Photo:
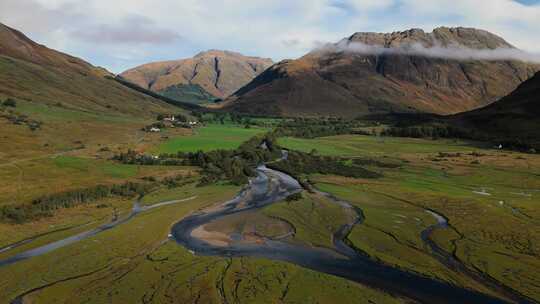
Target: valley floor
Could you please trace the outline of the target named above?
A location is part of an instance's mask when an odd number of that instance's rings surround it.
[[[534,302],[540,302],[540,156],[497,150],[474,143],[452,141],[343,135],[315,139],[281,138],[279,144],[289,149],[310,152],[314,147],[319,155],[341,156],[366,162],[366,168],[381,173],[383,177],[374,179],[359,179],[317,174],[306,176],[315,188],[347,201],[362,211],[366,220],[353,228],[347,239],[350,246],[387,265],[513,302],[500,286]],[[174,187],[162,187],[144,196],[140,202],[142,207],[157,206],[139,213],[128,221],[96,235],[45,254],[0,267],[0,303],[10,303],[15,298],[30,303],[374,303],[410,303],[414,301],[341,278],[313,271],[288,263],[248,257],[216,257],[195,255],[169,238],[171,226],[188,215],[210,209],[231,199],[240,191],[240,187],[221,183],[199,187],[194,182]],[[3,186],[0,196],[0,203],[16,200],[26,201],[51,192],[96,184],[105,181],[112,184],[149,176],[163,177],[181,174],[198,178],[197,169],[189,167],[122,165],[81,151],[30,159],[15,163],[2,163]],[[331,248],[334,235],[341,225],[350,220],[350,214],[325,196],[304,191],[301,200],[279,202],[255,211],[205,225],[206,233],[237,235],[254,242],[262,242],[266,239],[281,239],[292,244],[317,248]],[[100,201],[106,208],[97,208],[98,202],[56,212],[54,216],[23,224],[0,223],[0,249],[15,243],[14,249],[0,250],[0,261],[25,251],[109,223],[112,216],[125,217],[132,211],[134,199],[108,198]],[[156,139],[133,147],[151,151],[168,151],[182,147],[188,151],[199,148],[199,140],[206,140],[210,150],[217,139],[229,141],[232,148],[247,137],[264,130],[246,131],[238,127],[228,139],[211,127],[195,137],[175,137],[167,141]],[[439,221],[434,214],[441,214],[448,222],[448,229],[434,229],[429,238],[441,249],[463,265],[465,269],[448,267],[425,242],[421,233]],[[483,281],[470,274],[481,274]],[[393,166],[381,166],[377,163],[389,163]],[[499,285],[485,285],[486,280]]]

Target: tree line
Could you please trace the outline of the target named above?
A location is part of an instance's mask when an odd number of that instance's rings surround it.
[[[401,127],[397,126],[388,128],[384,130],[380,133],[381,136],[402,137],[439,139],[439,138],[462,139],[486,142],[490,142],[505,149],[531,153],[538,153],[532,139],[530,141],[523,138],[510,138],[499,136],[485,134],[473,129],[468,129],[442,124],[432,125],[426,125]]]
[[[310,189],[303,178],[303,176],[311,174],[328,174],[356,178],[377,178],[383,176],[380,174],[366,169],[359,164],[346,158],[326,156],[320,156],[313,153],[308,153],[296,151],[289,151],[287,158],[279,161],[268,163],[267,166],[272,169],[280,171],[292,176],[300,182],[304,188]]]
[[[268,135],[256,136],[242,144],[239,148],[232,150],[225,150],[221,149],[207,152],[200,151],[194,152],[181,152],[170,154],[161,154],[158,156],[153,156],[142,154],[132,151],[115,155],[113,159],[126,164],[151,165],[167,165],[190,166],[196,166],[201,168],[202,177],[199,184],[204,185],[214,183],[220,181],[228,181],[236,185],[241,185],[247,183],[249,177],[254,176],[254,168],[261,163],[267,162],[280,157],[281,153],[280,149],[275,143],[275,138],[269,134]]]
[[[307,153],[295,151],[289,152],[287,159],[281,159],[283,149],[277,143],[276,135],[272,132],[268,134],[254,137],[242,144],[239,148],[232,150],[218,150],[206,152],[201,151],[195,152],[180,152],[173,154],[162,154],[157,157],[137,153],[133,151],[116,155],[114,159],[127,164],[150,165],[173,165],[196,166],[200,167],[202,176],[199,185],[204,185],[224,181],[237,185],[246,184],[249,178],[255,175],[255,167],[265,162],[268,167],[284,172],[297,178],[302,175],[315,173],[328,174],[359,178],[373,178],[381,175],[363,168],[359,163],[342,158],[316,155],[316,153]]]
[[[67,208],[72,208],[81,205],[89,204],[104,198],[117,197],[129,198],[137,196],[141,196],[152,191],[161,186],[176,187],[183,185],[189,181],[180,175],[178,176],[165,178],[159,181],[151,177],[145,178],[145,182],[127,182],[122,184],[104,185],[100,185],[61,192],[43,196],[35,199],[29,203],[3,206],[0,209],[0,220],[17,223],[22,223],[54,215],[55,210]]]
[[[341,118],[334,118],[330,117],[328,118],[297,118],[284,121],[275,129],[274,133],[276,137],[285,137],[310,138],[349,134],[355,134],[368,135],[370,134],[359,129],[373,124],[357,120],[348,120]]]

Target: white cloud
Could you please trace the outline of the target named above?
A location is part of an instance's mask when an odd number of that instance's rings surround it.
[[[441,25],[455,26],[460,25],[482,28],[498,34],[517,46],[527,50],[540,52],[540,44],[535,38],[540,27],[540,6],[525,6],[510,0],[250,0],[137,0],[0,0],[0,21],[21,30],[39,42],[85,58],[93,63],[111,68],[118,72],[123,69],[152,60],[181,58],[193,55],[202,50],[212,48],[229,49],[252,55],[271,57],[276,60],[300,56],[320,42],[334,42],[359,31],[392,31],[418,27],[428,30]],[[130,54],[128,61],[125,54]]]
[[[473,49],[457,45],[453,45],[442,47],[440,42],[431,47],[424,46],[419,43],[408,44],[404,44],[397,47],[388,48],[381,45],[369,45],[357,42],[350,42],[347,40],[343,40],[335,44],[327,44],[317,49],[317,51],[330,52],[337,52],[335,51],[354,53],[365,55],[415,55],[427,57],[468,61],[469,60],[485,60],[489,61],[508,60],[513,60],[536,63],[540,63],[540,54],[535,54],[512,48],[482,49]]]
[[[359,11],[365,11],[377,9],[383,9],[391,7],[392,5],[396,3],[396,1],[392,0],[347,0],[346,2],[352,7]]]

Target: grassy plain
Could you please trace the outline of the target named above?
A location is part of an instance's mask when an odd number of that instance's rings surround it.
[[[155,152],[160,153],[193,152],[200,150],[204,151],[208,151],[220,149],[234,149],[247,140],[257,134],[267,131],[266,129],[255,127],[247,129],[245,127],[231,124],[209,124],[207,126],[197,129],[194,135],[186,137],[180,137],[172,138],[159,145]]]
[[[508,286],[536,300],[540,299],[540,271],[530,271],[540,269],[540,223],[537,219],[540,211],[540,157],[536,155],[480,148],[476,145],[445,140],[439,141],[401,138],[381,138],[362,136],[336,136],[311,140],[289,138],[279,140],[286,148],[310,151],[314,146],[320,154],[376,159],[382,161],[402,161],[399,169],[371,168],[384,174],[384,178],[369,180],[352,179],[332,176],[310,176],[318,188],[350,201],[364,210],[366,217],[365,224],[356,226],[349,237],[356,247],[388,263],[460,284],[483,289],[460,274],[447,270],[431,257],[419,238],[420,232],[436,220],[424,210],[431,209],[447,217],[452,229],[435,231],[434,237],[440,246],[455,254],[467,267],[484,272]]]
[[[453,253],[470,269],[478,269],[525,295],[540,301],[540,271],[530,271],[540,269],[540,156],[488,149],[476,143],[447,140],[431,140],[343,135],[313,139],[281,138],[278,143],[288,148],[308,152],[315,148],[318,154],[376,160],[401,165],[397,168],[380,167],[373,163],[367,168],[384,174],[380,179],[356,179],[325,175],[312,175],[308,178],[319,189],[346,200],[364,211],[365,222],[355,227],[347,238],[356,248],[383,262],[411,271],[489,293],[487,289],[460,273],[448,269],[435,259],[420,238],[421,231],[437,222],[425,209],[434,210],[448,218],[452,229],[434,231],[433,237],[440,246]],[[225,258],[196,256],[167,238],[171,225],[188,214],[230,199],[239,191],[238,187],[224,184],[200,187],[193,183],[174,189],[163,188],[145,196],[141,203],[145,205],[195,196],[195,199],[157,208],[141,214],[129,222],[93,237],[47,254],[0,269],[0,304],[31,290],[25,299],[37,303],[100,303],[104,302],[187,303],[399,303],[403,300],[340,278],[318,273],[285,263],[251,258]],[[158,167],[123,165],[106,160],[111,151],[99,154],[97,141],[82,149],[58,153],[40,153],[3,166],[0,174],[8,182],[0,186],[0,202],[27,201],[38,195],[102,183],[115,183],[150,176],[160,177],[178,174],[192,174],[196,180],[195,167]],[[209,229],[228,231],[255,231],[269,238],[295,231],[287,240],[309,246],[332,247],[332,233],[352,218],[344,209],[319,195],[305,193],[300,201],[275,203],[258,212],[209,225]],[[106,199],[107,208],[97,208],[97,203],[60,211],[53,217],[22,225],[0,224],[0,245],[42,234],[36,240],[8,253],[0,254],[0,258],[95,227],[110,220],[114,207],[124,216],[130,211],[132,200]],[[223,125],[210,125],[197,130],[192,136],[178,137],[175,130],[158,135],[143,135],[113,146],[112,150],[134,147],[155,153],[235,148],[242,142],[266,129]]]
[[[182,247],[167,239],[167,235],[172,224],[187,214],[231,198],[239,189],[229,186],[187,187],[181,192],[187,196],[196,195],[197,199],[155,209],[139,215],[131,221],[94,237],[63,248],[51,253],[0,269],[0,292],[4,303],[30,290],[35,290],[26,295],[25,300],[30,300],[34,303],[101,303],[105,302],[124,303],[144,302],[161,303],[221,303],[226,302],[249,303],[334,303],[338,302],[357,303],[401,303],[402,301],[381,292],[369,289],[343,279],[318,273],[289,264],[249,258],[223,258],[194,256]],[[164,190],[159,196],[167,196]],[[177,194],[179,190],[175,189],[173,193]],[[36,274],[28,277],[28,273]]]

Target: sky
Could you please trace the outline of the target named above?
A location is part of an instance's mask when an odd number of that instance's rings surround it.
[[[271,58],[275,61],[300,57],[317,46],[329,42],[336,42],[357,32],[389,32],[418,28],[429,31],[439,26],[462,26],[479,28],[490,31],[504,38],[515,46],[528,52],[540,53],[540,0],[0,0],[0,22],[20,30],[32,39],[47,46],[84,59],[95,65],[104,67],[116,73],[148,62],[186,58],[209,49],[219,49],[235,51],[247,55]]]

